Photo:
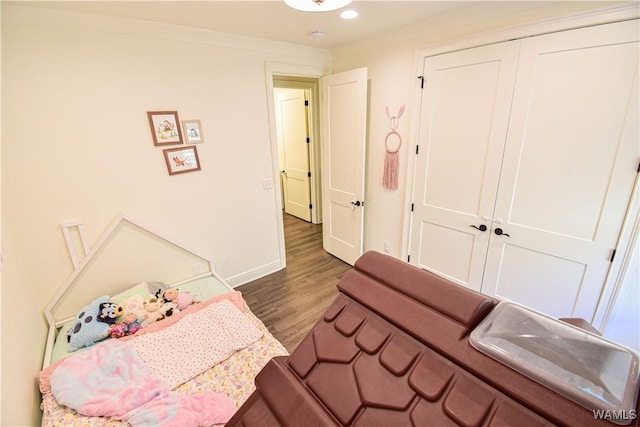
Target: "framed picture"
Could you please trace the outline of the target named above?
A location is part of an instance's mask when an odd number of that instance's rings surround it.
[[[178,115],[177,111],[156,111],[147,113],[153,139],[154,145],[158,146],[165,145],[169,145],[182,144],[183,142],[181,129],[179,123]]]
[[[185,137],[185,142],[191,144],[196,143],[200,143],[204,142],[201,123],[200,120],[182,120],[183,133]]]
[[[200,170],[200,164],[196,146],[188,147],[183,147],[164,149],[163,151],[169,175],[173,175],[193,171]]]

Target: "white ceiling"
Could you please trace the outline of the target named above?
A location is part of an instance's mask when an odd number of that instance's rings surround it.
[[[236,0],[232,1],[212,0],[188,1],[125,1],[121,0],[103,1],[2,1],[8,3],[114,16],[152,21],[257,37],[329,49],[360,41],[422,22],[441,22],[451,16],[466,16],[476,21],[499,18],[502,22],[523,13],[534,13],[542,8],[555,8],[560,11],[576,11],[616,4],[610,0],[585,2],[573,0],[565,1],[498,1],[416,0],[408,1],[354,0],[348,8],[357,10],[360,16],[354,20],[346,21],[338,17],[339,11],[314,13],[300,12],[289,7],[281,0]],[[324,38],[313,38],[310,33],[315,30],[325,31]]]

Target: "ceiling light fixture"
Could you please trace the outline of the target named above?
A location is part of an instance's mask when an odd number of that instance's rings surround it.
[[[332,11],[346,6],[351,3],[352,0],[284,0],[287,5],[293,8],[301,11],[314,12],[323,12]]]
[[[343,19],[348,20],[357,18],[359,14],[358,13],[356,10],[351,9],[347,9],[347,10],[342,11],[339,16]]]

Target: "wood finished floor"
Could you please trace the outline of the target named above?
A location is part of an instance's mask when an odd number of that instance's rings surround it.
[[[270,331],[285,347],[291,353],[338,294],[336,285],[341,276],[352,267],[322,249],[322,225],[309,223],[284,213],[285,245],[286,249],[287,267],[284,269],[236,288],[242,292],[243,297],[255,315],[260,318]]]

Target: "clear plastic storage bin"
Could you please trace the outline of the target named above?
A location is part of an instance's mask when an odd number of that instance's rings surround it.
[[[590,410],[613,411],[620,417],[613,421],[619,424],[628,424],[632,418],[625,419],[625,414],[635,414],[636,400],[638,396],[639,358],[636,352],[600,336],[513,303],[501,302],[477,327],[470,335],[470,344],[480,351]]]

